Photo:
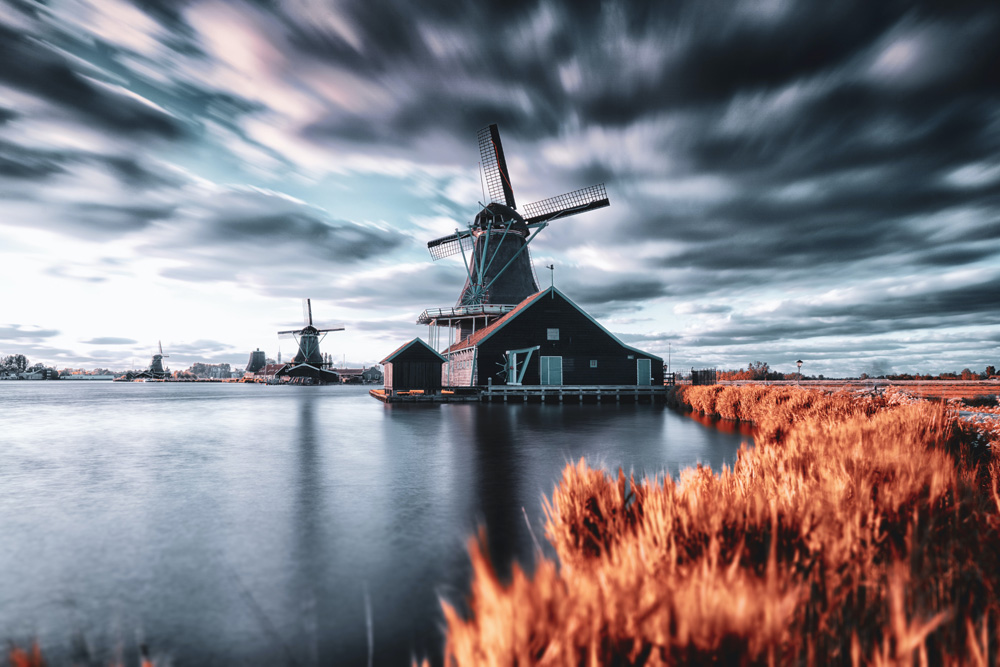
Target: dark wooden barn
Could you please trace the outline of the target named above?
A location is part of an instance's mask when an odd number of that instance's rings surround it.
[[[445,350],[446,363],[442,371],[445,386],[524,385],[663,385],[663,359],[622,342],[558,290],[553,287],[528,297],[513,310],[491,324]]]
[[[432,394],[442,389],[442,366],[446,361],[445,357],[434,350],[419,338],[415,338],[402,346],[380,362],[384,367],[384,384],[386,392],[412,391],[416,390]]]

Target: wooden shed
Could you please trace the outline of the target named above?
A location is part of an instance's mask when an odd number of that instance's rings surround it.
[[[445,350],[446,363],[442,371],[444,385],[449,386],[520,385],[619,385],[626,386],[663,385],[663,359],[623,343],[556,288],[552,287],[526,298],[513,310],[491,324]]]
[[[402,346],[380,362],[384,368],[384,385],[387,393],[403,391],[421,391],[427,393],[436,393],[442,389],[442,366],[447,360],[418,337]]]

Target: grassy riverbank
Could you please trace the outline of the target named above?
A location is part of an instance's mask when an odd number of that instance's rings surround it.
[[[684,662],[735,664],[866,663],[993,664],[1000,639],[1000,468],[993,454],[998,434],[961,421],[945,405],[913,400],[898,392],[863,395],[752,385],[725,387],[678,387],[672,398],[678,406],[756,424],[756,446],[742,448],[734,465],[715,473],[701,466],[683,471],[678,480],[640,481],[592,469],[583,461],[567,467],[547,506],[546,536],[558,555],[558,562],[540,557],[532,576],[515,567],[510,583],[498,581],[480,538],[470,541],[473,574],[468,619],[446,605],[447,633],[446,659],[450,665],[674,664]]]

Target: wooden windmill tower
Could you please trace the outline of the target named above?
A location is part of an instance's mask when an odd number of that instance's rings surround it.
[[[327,334],[334,331],[343,331],[344,327],[325,328],[321,329],[314,326],[310,299],[305,299],[303,303],[304,326],[300,329],[282,331],[278,332],[279,336],[295,338],[298,346],[298,350],[292,361],[280,374],[290,376],[294,378],[309,378],[319,383],[339,381],[339,375],[329,370],[330,363],[325,359],[320,351],[320,344]]]
[[[528,246],[552,221],[610,205],[603,183],[525,205],[523,215],[517,211],[509,174],[497,125],[493,124],[479,131],[478,137],[483,177],[490,199],[467,228],[429,242],[428,249],[434,261],[461,253],[467,269],[467,279],[456,306],[449,309],[427,309],[418,319],[418,323],[436,327],[458,327],[459,341],[513,309],[519,303],[539,290],[528,252]]]

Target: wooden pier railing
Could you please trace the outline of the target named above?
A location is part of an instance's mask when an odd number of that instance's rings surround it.
[[[490,402],[528,401],[553,402],[576,401],[574,402],[593,401],[600,403],[606,401],[620,402],[624,399],[631,402],[662,401],[667,393],[667,386],[658,385],[637,386],[621,385],[534,385],[528,386],[494,385],[483,389],[482,400]]]
[[[370,395],[385,403],[410,402],[431,402],[435,403],[476,401],[489,402],[539,402],[543,403],[582,402],[600,403],[605,402],[662,402],[667,395],[668,387],[663,385],[632,386],[623,385],[492,385],[485,387],[444,388],[438,393],[415,390],[407,391],[388,391],[381,389],[370,389]]]

